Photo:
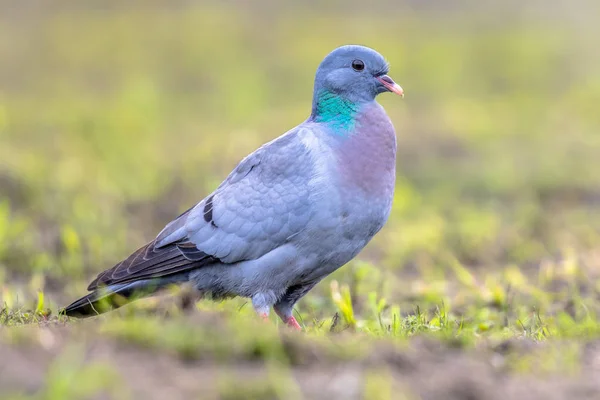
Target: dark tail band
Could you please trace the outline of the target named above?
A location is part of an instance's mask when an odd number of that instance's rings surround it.
[[[113,310],[138,299],[149,296],[155,293],[159,290],[171,284],[180,283],[182,279],[178,279],[178,277],[171,277],[168,279],[154,279],[138,281],[122,284],[112,285],[96,290],[89,294],[75,301],[63,309],[58,314],[79,318],[83,318],[95,316]]]

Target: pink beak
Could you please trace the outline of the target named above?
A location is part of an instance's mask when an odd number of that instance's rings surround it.
[[[386,89],[403,97],[404,97],[403,90],[401,86],[394,82],[392,78],[387,75],[383,75],[376,78],[383,84]]]

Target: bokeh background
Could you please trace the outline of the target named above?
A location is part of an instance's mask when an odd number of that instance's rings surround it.
[[[120,2],[70,1],[4,2],[0,19],[0,281],[16,289],[33,276],[43,277],[50,290],[75,295],[84,289],[82,283],[152,238],[168,221],[212,191],[244,155],[304,120],[309,115],[314,71],[323,57],[332,49],[347,42],[368,45],[383,53],[391,64],[390,75],[406,89],[404,101],[390,95],[380,97],[398,131],[398,182],[393,211],[389,223],[361,258],[388,272],[424,268],[453,260],[487,270],[514,264],[524,266],[563,256],[567,252],[586,253],[598,246],[600,237],[600,72],[599,32],[594,23],[600,7],[594,2],[438,2],[434,1],[293,3],[227,1]]]
[[[457,307],[502,302],[516,289],[525,304],[544,298],[543,291],[552,289],[560,301],[571,299],[573,286],[594,294],[600,287],[596,276],[600,269],[600,29],[597,25],[600,3],[594,0],[562,1],[318,1],[296,2],[259,1],[0,1],[0,302],[10,307],[35,307],[39,290],[45,292],[45,307],[53,310],[85,292],[86,282],[155,236],[167,222],[211,192],[244,155],[303,121],[309,114],[314,73],[321,59],[336,46],[352,43],[368,45],[382,53],[391,63],[390,75],[405,89],[405,99],[383,94],[380,98],[398,132],[398,179],[392,214],[387,226],[357,259],[314,289],[297,307],[308,325],[330,318],[337,311],[334,280],[350,292],[358,322],[384,299],[387,304],[445,304]],[[213,307],[239,308],[243,300]]]

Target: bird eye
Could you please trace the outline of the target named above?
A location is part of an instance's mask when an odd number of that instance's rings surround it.
[[[352,62],[352,68],[357,71],[361,71],[363,70],[365,66],[363,61],[358,59],[357,59]]]

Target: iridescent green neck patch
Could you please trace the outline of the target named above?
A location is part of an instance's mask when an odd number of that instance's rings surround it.
[[[356,115],[358,110],[358,105],[339,96],[329,91],[324,91],[317,96],[314,120],[317,122],[327,123],[336,134],[346,135],[354,128]]]

